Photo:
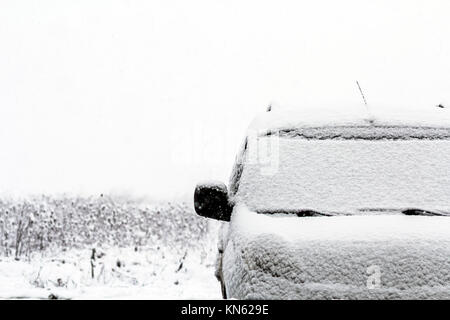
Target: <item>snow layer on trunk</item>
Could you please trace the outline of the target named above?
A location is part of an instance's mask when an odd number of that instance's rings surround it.
[[[269,216],[248,211],[245,207],[240,206],[233,212],[224,259],[224,273],[229,297],[248,299],[411,299],[450,298],[450,226],[450,217],[388,216],[307,217],[303,218],[292,216]]]

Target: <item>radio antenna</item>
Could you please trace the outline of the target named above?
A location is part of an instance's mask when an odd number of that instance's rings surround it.
[[[367,102],[366,100],[363,92],[358,81],[356,81],[356,83],[358,87],[359,90],[364,102],[364,103],[367,108]]]

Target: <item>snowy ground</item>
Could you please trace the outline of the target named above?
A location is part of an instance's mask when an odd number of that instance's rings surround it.
[[[188,203],[144,204],[133,202],[118,202],[102,197],[94,198],[40,198],[23,201],[0,201],[0,299],[46,299],[50,298],[69,299],[221,299],[220,286],[214,275],[214,266],[217,250],[218,224],[197,216]]]
[[[194,252],[188,252],[185,258],[162,250],[140,250],[135,253],[134,248],[121,249],[117,248],[97,252],[97,257],[94,263],[94,275],[92,279],[91,250],[73,250],[50,257],[34,256],[29,259],[17,261],[13,258],[0,258],[0,299],[46,299],[52,296],[64,299],[220,299],[220,286],[214,276],[214,257],[213,250],[206,255]]]

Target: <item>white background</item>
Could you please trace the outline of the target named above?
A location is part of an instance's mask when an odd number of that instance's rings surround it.
[[[342,105],[362,102],[354,80],[359,80],[372,107],[380,103],[433,105],[448,102],[450,85],[450,3],[446,1],[198,1],[48,1],[17,1],[1,0],[0,5],[0,193],[21,195],[31,193],[88,193],[110,192],[161,198],[190,196],[197,180],[210,179],[227,180],[236,151],[253,116],[273,101],[282,106],[301,107],[305,105]]]

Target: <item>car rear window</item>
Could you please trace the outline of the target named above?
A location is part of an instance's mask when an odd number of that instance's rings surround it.
[[[347,128],[339,128],[339,130],[321,131],[297,130],[281,131],[278,138],[274,140],[272,135],[264,135],[255,141],[249,141],[247,153],[251,155],[262,144],[278,143],[276,148],[269,148],[271,163],[251,160],[247,154],[235,200],[244,203],[251,209],[257,211],[286,211],[311,210],[322,212],[348,212],[353,214],[361,211],[419,208],[426,210],[450,210],[450,142],[448,129],[422,130],[422,128],[409,128],[403,132],[391,129],[372,132],[364,128],[352,131]],[[375,133],[378,139],[370,139]],[[271,170],[266,170],[269,165]]]

